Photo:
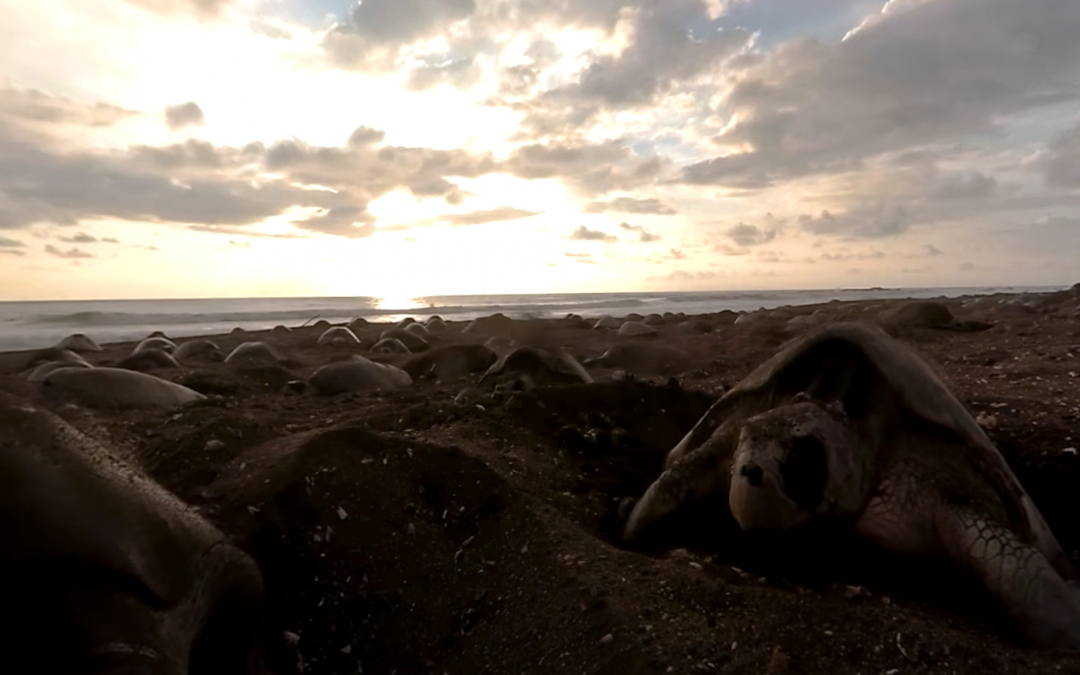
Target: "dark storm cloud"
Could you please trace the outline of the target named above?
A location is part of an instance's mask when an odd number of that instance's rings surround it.
[[[166,106],[164,112],[166,124],[170,130],[177,131],[190,127],[204,126],[206,122],[204,113],[197,103],[190,101],[184,103]]]
[[[590,229],[583,225],[578,227],[569,235],[565,238],[572,240],[585,241],[590,241],[613,242],[617,240],[617,236],[598,230]]]

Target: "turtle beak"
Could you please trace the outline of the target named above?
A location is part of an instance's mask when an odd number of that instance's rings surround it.
[[[732,514],[743,530],[762,529],[786,530],[809,519],[810,514],[799,508],[793,500],[785,493],[782,479],[781,466],[777,453],[782,451],[777,444],[771,442],[761,447],[744,439],[737,450],[733,461],[729,497],[729,505]]]

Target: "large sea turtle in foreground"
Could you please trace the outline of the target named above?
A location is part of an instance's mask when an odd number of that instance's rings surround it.
[[[258,645],[261,633],[262,581],[255,563],[189,507],[106,448],[52,414],[27,402],[0,392],[0,590],[0,641],[5,673],[81,673],[97,675],[126,673],[251,675],[263,672]]]
[[[852,536],[890,553],[925,555],[943,559],[975,576],[995,598],[1016,626],[1035,645],[1080,649],[1080,591],[1066,581],[1077,579],[1077,572],[1031,499],[989,438],[926,362],[878,328],[859,324],[835,324],[794,341],[719,399],[665,459],[666,469],[633,508],[622,534],[628,542],[642,541],[664,518],[702,498],[724,494],[732,516],[742,529],[790,530],[810,520],[830,519]]]

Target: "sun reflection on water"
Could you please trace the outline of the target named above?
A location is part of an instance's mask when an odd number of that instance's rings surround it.
[[[375,309],[383,311],[394,310],[400,310],[407,311],[421,308],[427,306],[421,302],[424,298],[418,298],[406,296],[389,296],[379,297],[375,300]]]

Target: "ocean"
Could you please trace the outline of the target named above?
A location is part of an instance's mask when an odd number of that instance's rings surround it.
[[[172,337],[224,334],[237,327],[247,330],[264,330],[282,324],[293,327],[318,319],[342,323],[358,316],[374,321],[394,322],[408,316],[422,318],[435,313],[448,320],[468,320],[498,312],[517,318],[544,318],[576,313],[588,318],[609,314],[683,312],[689,315],[718,312],[722,310],[745,311],[783,306],[822,303],[835,299],[852,300],[952,297],[998,293],[1049,292],[1066,287],[1001,287],[758,291],[581,293],[559,294],[426,296],[405,301],[368,297],[40,301],[0,302],[0,351],[46,348],[71,333],[84,332],[101,343],[140,339],[156,329]]]

